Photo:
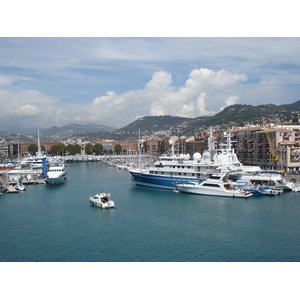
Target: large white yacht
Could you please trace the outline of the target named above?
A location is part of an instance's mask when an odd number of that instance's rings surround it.
[[[58,158],[54,158],[56,159],[51,163],[49,168],[47,174],[46,180],[48,184],[53,185],[57,185],[65,182],[67,173],[64,163]]]
[[[135,169],[129,169],[130,174],[137,185],[160,188],[171,189],[175,189],[175,185],[181,183],[189,183],[193,182],[198,184],[207,179],[212,174],[223,171],[226,172],[230,170],[232,171],[251,172],[259,171],[261,168],[254,166],[243,166],[232,148],[230,142],[230,134],[227,135],[227,143],[222,145],[219,149],[214,149],[213,143],[212,130],[211,132],[209,142],[209,149],[202,154],[196,152],[191,159],[189,154],[174,154],[174,144],[171,142],[171,153],[160,156],[158,161],[154,163],[154,166],[144,169],[137,168]]]

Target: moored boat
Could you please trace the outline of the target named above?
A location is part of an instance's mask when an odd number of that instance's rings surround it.
[[[260,170],[260,168],[256,166],[243,166],[241,162],[238,159],[236,154],[230,144],[230,135],[227,136],[227,143],[220,145],[220,149],[214,149],[212,139],[213,141],[212,131],[208,143],[209,147],[202,155],[196,151],[191,158],[189,154],[175,154],[173,142],[171,144],[171,149],[170,153],[160,156],[158,161],[155,162],[154,165],[146,169],[129,169],[129,172],[137,185],[160,188],[170,189],[174,189],[176,184],[188,184],[192,182],[195,184],[199,184],[208,178],[211,174],[225,172],[233,171],[245,173],[250,172],[256,172]]]
[[[48,184],[52,185],[56,185],[64,183],[66,179],[67,171],[66,171],[64,163],[59,159],[55,159],[51,164],[48,170],[46,180]]]
[[[231,186],[230,184],[224,176],[218,176],[212,176],[206,180],[199,184],[192,183],[188,184],[182,183],[184,184],[176,184],[175,186],[176,190],[181,192],[188,193],[203,195],[230,197],[247,198],[252,196],[253,194],[240,188]]]
[[[256,186],[258,185],[262,186],[269,187],[272,189],[277,189],[287,191],[292,191],[294,187],[294,183],[292,182],[287,182],[284,178],[282,172],[274,171],[262,171],[260,172],[244,174],[239,174],[233,175],[240,179],[239,180],[239,181],[252,184]],[[231,178],[232,174],[233,173],[229,173],[229,178]]]

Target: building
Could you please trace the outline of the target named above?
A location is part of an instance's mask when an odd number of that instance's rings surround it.
[[[257,165],[264,169],[270,169],[274,168],[279,169],[283,169],[286,171],[297,169],[300,167],[299,155],[296,155],[299,151],[298,143],[296,141],[296,134],[294,130],[288,128],[272,126],[255,126],[257,127],[252,127],[230,130],[232,145],[239,159],[243,164],[250,165]]]
[[[159,153],[161,140],[159,139],[150,139],[152,140],[147,140],[143,142],[143,148],[145,152],[145,153],[152,154],[157,154]]]
[[[0,144],[0,157],[8,157],[10,154],[10,146],[7,142],[3,142],[1,143]]]

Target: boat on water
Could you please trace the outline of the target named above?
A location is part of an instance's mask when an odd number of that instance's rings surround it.
[[[265,187],[269,187],[272,189],[278,190],[291,191],[293,190],[295,186],[293,182],[289,182],[285,180],[283,173],[279,171],[260,171],[260,172],[244,174],[242,173],[237,174],[229,173],[228,179],[245,185],[250,184],[257,186],[257,185]]]
[[[18,159],[19,163],[15,170],[29,170],[36,173],[40,177],[45,177],[47,172],[48,164],[48,159],[45,154],[43,154],[41,150],[40,135],[38,130],[38,150],[35,154],[35,156],[31,156],[31,155],[24,157],[20,162],[19,160],[19,156]],[[18,157],[19,155],[19,149],[18,151]]]
[[[188,184],[184,183],[175,185],[176,190],[180,192],[187,193],[202,195],[217,196],[239,198],[247,198],[253,196],[253,194],[240,188],[231,186],[230,184],[224,175],[211,175],[208,179],[204,181],[199,184],[192,183]]]
[[[230,140],[230,134],[227,135],[227,143],[221,144],[219,149],[214,149],[212,133],[211,131],[208,144],[208,150],[205,150],[203,154],[196,152],[191,159],[189,154],[175,154],[174,149],[174,144],[171,142],[171,152],[163,155],[153,164],[155,165],[145,169],[137,168],[128,170],[137,185],[160,188],[170,189],[174,189],[176,184],[187,184],[191,183],[199,184],[208,178],[212,174],[230,171],[249,172],[256,172],[260,170],[260,168],[256,166],[243,166],[241,162],[239,161],[235,152],[231,147]]]
[[[46,182],[51,185],[56,185],[64,183],[66,181],[66,177],[67,173],[64,163],[58,158],[55,158],[50,165],[50,166],[47,172]]]
[[[99,193],[98,193],[94,196],[89,198],[90,203],[94,205],[105,209],[106,208],[115,208],[114,201],[110,199],[111,194],[109,193],[101,192]]]
[[[21,182],[19,182],[15,185],[15,189],[19,191],[24,191],[26,189],[25,185]]]
[[[262,196],[266,195],[271,196],[275,196],[280,194],[284,191],[281,189],[273,189],[267,186],[252,186],[254,187],[249,187],[245,188],[244,186],[243,190],[251,192],[253,195],[257,196],[262,195]]]

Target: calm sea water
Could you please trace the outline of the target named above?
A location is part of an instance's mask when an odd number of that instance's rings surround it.
[[[67,182],[59,186],[40,185],[28,186],[26,191],[18,194],[5,194],[0,197],[0,261],[5,262],[133,262],[214,262],[283,261],[300,261],[300,193],[287,192],[277,197],[253,197],[246,199],[236,199],[175,193],[171,191],[141,187],[135,185],[128,172],[119,170],[101,163],[74,163],[69,166]],[[105,210],[90,205],[88,198],[100,191],[110,192],[116,205],[115,209]]]

